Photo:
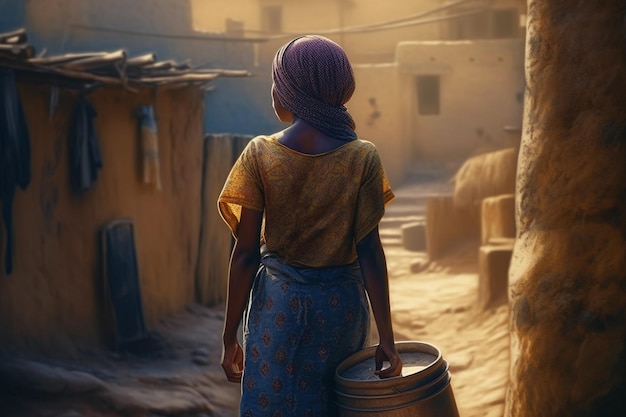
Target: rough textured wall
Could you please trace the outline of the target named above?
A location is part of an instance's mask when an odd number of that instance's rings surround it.
[[[512,355],[510,387],[507,396],[506,415],[510,417],[571,416],[626,416],[626,106],[625,3],[621,1],[530,0],[527,46],[527,95],[525,122],[518,172],[517,207],[518,238],[512,263],[510,297],[512,336]]]
[[[75,103],[75,94],[61,89],[59,105],[52,119],[48,119],[50,87],[29,85],[20,88],[31,135],[32,155],[32,182],[26,191],[18,191],[14,205],[16,240],[13,274],[7,276],[0,274],[0,347],[18,347],[29,350],[62,350],[68,353],[72,347],[102,341],[104,333],[102,262],[100,252],[100,230],[106,222],[123,216],[133,219],[145,318],[148,325],[164,315],[174,312],[193,300],[194,278],[198,244],[202,158],[202,94],[197,89],[159,90],[156,98],[147,89],[137,94],[114,88],[95,90],[89,97],[98,114],[95,125],[98,133],[104,162],[95,185],[80,197],[70,192],[67,155],[69,122]],[[156,101],[155,109],[158,120],[162,191],[157,191],[141,182],[136,121],[132,111],[139,105]],[[0,247],[4,247],[4,238],[0,236]]]

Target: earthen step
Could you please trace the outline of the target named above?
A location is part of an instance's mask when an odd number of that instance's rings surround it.
[[[385,217],[391,216],[395,216],[418,215],[425,215],[425,206],[405,205],[399,206],[389,206],[385,208]]]
[[[379,234],[382,242],[384,246],[402,246],[402,232],[400,228],[384,228],[379,230]]]
[[[379,224],[379,229],[390,229],[397,228],[399,229],[402,225],[410,223],[421,222],[425,221],[425,216],[421,215],[411,215],[407,216],[384,216],[381,220]]]
[[[386,238],[381,237],[381,242],[384,248],[385,247],[401,247],[403,244],[402,239],[401,237],[397,238],[391,237],[384,237]]]

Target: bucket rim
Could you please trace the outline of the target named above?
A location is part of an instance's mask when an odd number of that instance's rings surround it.
[[[400,409],[405,407],[410,404],[422,402],[430,400],[435,397],[440,395],[448,389],[454,403],[456,409],[456,402],[454,399],[452,392],[452,387],[450,383],[451,379],[450,375],[448,383],[435,392],[425,397],[412,401],[405,403],[398,404],[391,406],[382,407],[366,408],[355,407],[337,402],[334,403],[340,408],[350,411],[361,412],[359,411],[373,412],[386,411],[390,411]]]
[[[351,366],[362,362],[368,359],[373,359],[376,351],[377,345],[367,347],[350,356],[344,360],[336,367],[335,374],[335,382],[339,385],[349,385],[357,383],[362,387],[383,387],[395,385],[400,381],[405,382],[415,379],[419,380],[423,377],[428,375],[441,365],[443,358],[441,351],[434,345],[430,343],[422,341],[401,341],[395,343],[398,353],[410,353],[421,352],[431,354],[436,357],[434,361],[419,371],[412,374],[374,380],[356,380],[345,377],[341,374]],[[417,346],[421,350],[414,350]]]
[[[342,397],[350,400],[373,401],[402,397],[413,397],[419,392],[430,392],[423,397],[417,397],[417,399],[426,398],[430,397],[434,393],[439,392],[441,389],[450,384],[452,378],[450,374],[446,372],[435,379],[426,385],[417,387],[407,391],[398,391],[393,393],[375,394],[360,395],[342,392],[335,389],[335,391],[337,398]],[[341,403],[340,401],[336,401],[337,403]],[[433,393],[433,388],[435,389]]]

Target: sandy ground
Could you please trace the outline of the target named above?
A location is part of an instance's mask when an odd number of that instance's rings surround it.
[[[141,355],[117,355],[103,351],[86,351],[71,359],[27,358],[14,354],[0,359],[0,417],[110,417],[114,416],[147,417],[182,416],[189,417],[236,416],[239,389],[238,385],[227,382],[220,368],[220,338],[223,316],[223,307],[208,308],[191,305],[186,311],[161,321],[154,329],[154,338]],[[477,245],[471,241],[460,245],[436,262],[427,262],[425,253],[405,250],[397,241],[387,238],[384,242],[388,265],[394,330],[398,341],[425,341],[438,347],[450,365],[451,384],[461,417],[501,417],[503,413],[509,358],[508,313],[506,304],[487,311],[479,311],[475,306],[477,295]],[[412,272],[418,263],[424,266],[420,272]],[[386,229],[381,225],[381,234],[389,236]]]
[[[390,277],[390,292],[394,329],[397,340],[416,340],[430,343],[438,347],[450,365],[451,384],[461,417],[503,417],[505,392],[508,375],[509,355],[508,307],[504,305],[485,311],[480,311],[474,306],[477,296],[476,245],[468,244],[459,247],[445,258],[429,265],[425,271],[418,273],[407,272],[414,254],[399,248],[387,249]]]

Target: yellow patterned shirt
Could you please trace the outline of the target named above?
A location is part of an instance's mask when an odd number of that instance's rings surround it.
[[[296,266],[321,267],[345,265],[357,260],[356,244],[378,225],[384,213],[384,208],[394,197],[375,146],[371,142],[363,140],[351,141],[329,152],[313,155],[301,153],[285,146],[273,136],[257,136],[249,143],[233,166],[218,199],[219,212],[236,239],[241,207],[264,212],[264,223],[260,242],[267,245],[268,250],[277,253],[286,263]]]

